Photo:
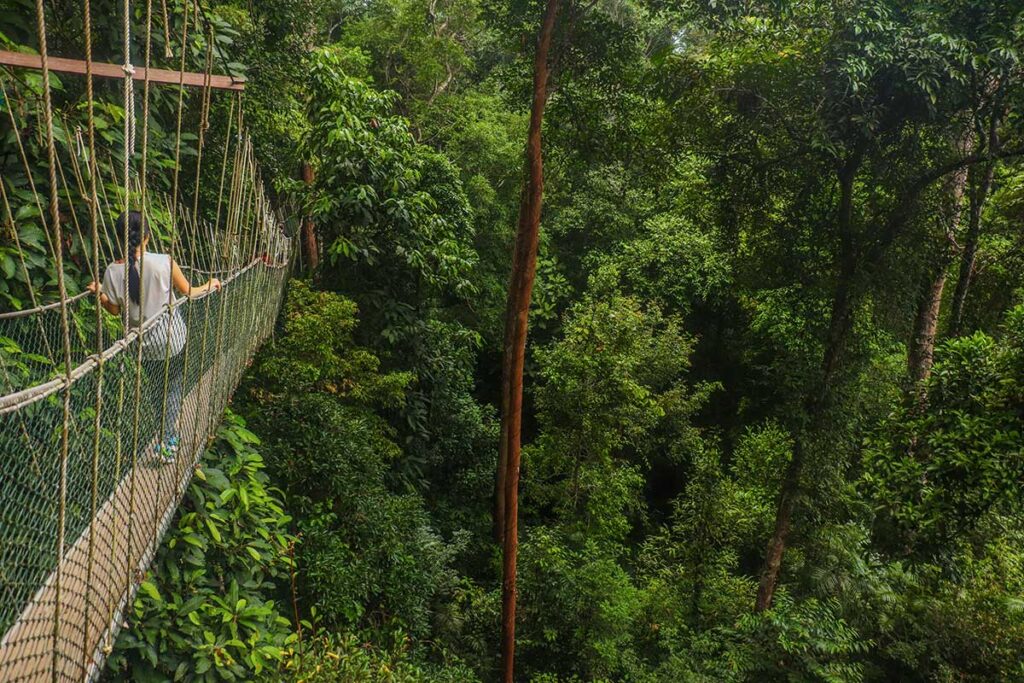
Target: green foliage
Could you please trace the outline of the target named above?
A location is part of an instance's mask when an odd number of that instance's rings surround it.
[[[657,306],[644,307],[638,300],[616,291],[616,271],[602,270],[592,278],[590,293],[566,315],[563,339],[535,354],[543,383],[537,391],[537,412],[544,432],[525,458],[532,473],[526,491],[541,506],[551,506],[584,537],[621,542],[643,510],[639,493],[644,482],[640,472],[651,464],[649,459],[666,446],[669,460],[680,463],[700,444],[700,435],[688,421],[714,387],[703,385],[692,388],[684,384],[692,341],[680,330],[678,320],[664,316]]]
[[[327,292],[316,291],[303,281],[295,280],[291,283],[284,308],[283,336],[274,346],[274,353],[261,358],[258,372],[267,379],[266,388],[273,393],[289,392],[299,394],[314,392],[334,394],[360,402],[393,406],[400,401],[411,378],[407,373],[378,374],[379,361],[371,352],[354,346],[352,333],[356,325],[356,303]]]
[[[291,660],[288,670],[276,680],[306,683],[470,683],[477,679],[468,668],[455,664],[443,665],[423,665],[410,655],[408,639],[399,634],[394,645],[388,649],[377,648],[361,642],[354,636],[341,637],[321,636],[309,643],[301,659]]]
[[[248,414],[255,429],[263,435],[268,468],[285,493],[303,542],[298,551],[304,602],[317,610],[324,625],[333,628],[404,629],[415,637],[428,634],[436,601],[453,590],[456,578],[449,565],[461,542],[446,543],[434,530],[419,495],[394,491],[392,474],[404,456],[394,439],[394,430],[374,410],[374,406],[394,406],[409,381],[407,374],[379,375],[377,356],[352,344],[351,333],[356,325],[354,304],[334,293],[313,291],[305,283],[294,282],[287,296],[284,335],[261,353],[249,392]],[[296,382],[280,382],[282,376],[296,378]]]
[[[394,113],[396,94],[376,90],[363,81],[346,75],[344,56],[335,49],[323,49],[313,55],[308,113],[311,128],[303,143],[318,169],[314,185],[302,194],[316,221],[334,266],[318,273],[318,286],[346,293],[359,303],[363,321],[361,337],[374,339],[383,367],[400,371],[388,377],[408,377],[414,385],[397,413],[388,417],[408,456],[396,464],[406,485],[423,488],[432,478],[452,473],[452,463],[472,464],[467,452],[494,437],[493,425],[474,398],[472,376],[467,372],[475,358],[467,351],[480,345],[479,336],[459,322],[472,315],[470,302],[478,289],[473,277],[479,260],[474,245],[473,216],[457,169],[444,156],[415,141],[408,120]],[[482,496],[479,488],[471,495]]]
[[[745,615],[735,629],[723,634],[727,643],[730,636],[736,638],[738,646],[726,651],[722,659],[730,665],[716,670],[734,680],[756,679],[795,681],[828,681],[832,683],[853,683],[864,680],[862,664],[857,661],[870,645],[837,615],[835,602],[820,602],[812,598],[795,604],[786,598],[781,598],[774,609],[763,615]],[[740,676],[726,673],[730,668],[742,672]]]
[[[379,271],[375,279],[382,282],[396,275],[395,269],[435,290],[442,289],[466,297],[474,291],[468,276],[476,255],[466,244],[470,238],[469,211],[458,177],[447,161],[414,142],[406,120],[391,113],[396,95],[375,90],[367,84],[344,73],[344,61],[333,51],[324,50],[315,53],[310,76],[314,95],[309,104],[310,129],[302,146],[307,157],[316,159],[317,175],[305,205],[324,227],[327,252],[335,262],[354,261]]]
[[[114,680],[147,681],[177,680],[188,681],[250,680],[278,667],[297,639],[275,599],[276,587],[286,582],[291,564],[289,549],[296,539],[288,533],[290,519],[284,512],[279,491],[270,486],[261,455],[255,449],[260,442],[239,417],[229,414],[218,432],[216,444],[206,452],[149,575],[145,578],[133,603],[129,629],[122,631],[108,665],[108,675]]]
[[[345,28],[343,42],[369,53],[376,81],[384,87],[393,88],[409,101],[428,107],[451,88],[458,87],[462,73],[473,65],[465,46],[476,41],[483,28],[479,21],[478,0],[447,0],[428,2],[421,0],[398,0],[387,3],[369,3],[365,14]]]
[[[626,243],[620,258],[624,278],[646,298],[660,301],[674,309],[687,312],[695,305],[713,298],[729,281],[729,265],[711,236],[697,229],[686,220],[669,214],[658,214],[651,219],[639,238]]]
[[[1024,310],[1019,307],[1009,314],[1003,336],[998,341],[982,333],[949,341],[938,349],[935,368],[922,390],[927,392],[927,407],[913,399],[893,413],[867,447],[864,486],[880,507],[881,523],[909,550],[927,554],[944,553],[946,543],[974,526],[993,509],[1012,514],[1019,510],[1024,474],[1024,465],[1021,461],[1021,416],[1024,412],[1022,325]]]
[[[522,627],[517,636],[525,673],[556,672],[566,676],[576,674],[587,680],[600,680],[621,676],[633,662],[633,625],[640,615],[641,597],[629,574],[602,548],[600,540],[584,541],[538,526],[523,535],[520,551],[520,579]]]

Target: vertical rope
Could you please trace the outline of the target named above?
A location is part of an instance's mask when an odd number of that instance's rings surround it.
[[[27,265],[23,249],[7,195],[4,182],[0,178],[0,197],[4,206],[6,219],[17,250],[19,261],[25,280],[31,303],[33,308],[39,308],[39,303]],[[41,317],[34,316],[39,327],[42,341],[46,349],[48,357],[52,360],[54,355],[49,343]],[[9,381],[8,386],[12,386]]]
[[[232,175],[231,193],[228,202],[225,233],[225,245],[228,250],[228,267],[233,273],[236,266],[235,252],[233,241],[240,200],[241,134],[241,108],[239,95],[237,110],[238,139],[235,145],[234,165]],[[218,328],[216,337],[215,366],[216,392],[215,396],[218,407],[222,405],[226,383],[224,369],[226,352],[223,343],[228,306],[234,296],[234,287],[232,291],[218,297],[220,303],[218,319]],[[230,134],[226,143],[222,173],[222,184],[227,162],[227,154],[230,143]],[[209,415],[211,421],[218,419],[219,415]]]
[[[112,205],[110,201],[105,182],[97,184],[101,194],[102,201],[105,211],[100,213],[101,227],[106,228],[102,231],[109,254],[109,260],[112,262],[117,260],[117,253],[116,244],[117,236],[115,233],[112,242],[111,237],[112,230],[107,230],[104,215],[113,216]],[[118,179],[113,161],[111,158],[110,170],[114,186],[118,186]],[[94,163],[98,164],[98,160]]]
[[[13,238],[21,267],[28,291],[31,303],[33,308],[37,308],[39,305],[32,283],[31,278],[24,255],[23,250],[7,195],[4,182],[0,179],[0,199],[2,201],[5,212],[6,223]]]
[[[210,32],[207,37],[207,48],[204,69],[205,76],[204,81],[203,96],[200,111],[199,133],[197,149],[196,178],[196,183],[193,200],[193,214],[199,221],[199,193],[205,136],[205,132],[208,124],[208,118],[211,96],[210,80],[212,65],[212,48],[213,36]]]
[[[184,3],[183,31],[179,69],[178,98],[176,124],[175,152],[171,200],[171,214],[172,220],[176,220],[177,214],[180,168],[182,119],[185,87],[184,86],[184,71],[186,63],[189,23],[189,13],[190,3]],[[164,7],[166,25],[166,3]],[[209,73],[205,78],[209,79]]]
[[[169,256],[173,268],[175,256],[175,246],[179,235],[178,198],[180,169],[181,137],[184,97],[184,70],[186,61],[190,3],[186,2],[184,8],[183,31],[180,60],[175,143],[175,153],[170,212],[172,235]],[[159,431],[161,436],[167,433],[167,421],[168,395],[170,375],[170,354],[175,302],[175,290],[171,285],[168,295],[167,312],[168,320],[165,347],[161,417]],[[184,403],[188,378],[187,371],[188,349],[189,344],[186,337],[183,364],[181,375],[182,393],[179,399]],[[194,305],[187,303],[186,335],[191,325]],[[179,448],[183,451],[188,447],[179,432]],[[163,0],[165,28],[167,25],[167,17],[166,2]],[[159,506],[154,511],[154,526],[156,523],[156,516]],[[179,410],[178,421],[183,421]],[[163,479],[161,476],[161,495]]]
[[[123,0],[123,40],[124,62],[123,67],[124,75],[124,122],[123,169],[122,178],[124,194],[122,212],[126,216],[130,208],[130,193],[131,189],[130,174],[130,165],[134,150],[134,138],[135,122],[133,114],[134,104],[133,76],[134,68],[131,62],[131,0]],[[126,219],[123,229],[123,248],[122,257],[126,265],[123,275],[123,284],[126,297],[129,289],[129,277],[127,265],[129,258],[129,232],[128,223]],[[126,300],[122,310],[123,332],[126,339],[130,331],[128,312],[129,306]]]
[[[0,95],[5,101],[14,136],[32,195],[35,201],[39,216],[49,248],[53,253],[54,247],[47,223],[45,212],[39,200],[39,193],[34,182],[32,171],[21,138],[20,130],[13,109],[12,100],[2,82],[0,82]]]
[[[165,57],[169,59],[174,56],[171,48],[170,29],[169,17],[166,0],[161,0],[163,24],[164,30],[164,37]],[[186,3],[186,13],[187,11],[187,5]]]
[[[14,241],[19,260],[33,308],[38,308],[38,303],[27,265],[14,219],[7,195],[4,181],[0,178],[0,198],[4,207],[5,223]],[[19,410],[17,414],[20,430],[25,441],[26,447],[30,452],[34,469],[37,476],[42,476],[37,455],[23,414]],[[13,389],[14,385],[2,356],[0,356],[0,369],[2,369],[7,386]],[[41,319],[37,316],[32,316],[35,317],[40,329],[42,341],[47,348],[48,354],[52,358],[52,351],[49,346]]]
[[[63,394],[63,421],[61,432],[60,474],[58,508],[57,556],[58,560],[55,577],[55,597],[53,629],[52,677],[55,682],[58,678],[59,644],[61,619],[62,579],[61,564],[59,560],[64,554],[67,483],[67,464],[69,447],[71,379],[72,366],[66,290],[63,269],[63,237],[61,228],[56,171],[56,152],[54,140],[52,101],[50,89],[45,14],[42,0],[36,0],[36,14],[42,70],[47,154],[49,170],[49,204],[51,223],[54,233],[56,268],[60,301],[61,321],[63,328],[65,387]]]
[[[81,133],[80,128],[75,126],[75,143],[73,147],[69,144],[69,156],[72,174],[75,181],[75,185],[80,197],[84,198],[84,202],[88,205],[91,200],[78,161],[78,153],[86,154],[80,149],[81,141]],[[83,253],[88,253],[89,249],[84,234],[78,226],[77,212],[71,211],[72,216],[75,220],[82,247]],[[93,281],[98,277],[96,273],[98,266],[91,261],[87,261]],[[65,190],[68,202],[72,203],[74,199],[65,180]],[[61,119],[64,125],[65,132],[71,130],[67,117],[62,115]],[[63,175],[63,165],[59,163],[58,165]]]
[[[125,74],[124,83],[124,149],[123,172],[122,176],[125,186],[125,210],[127,210],[129,201],[127,196],[129,191],[130,161],[134,155],[135,137],[134,102],[134,88],[133,84],[134,68],[131,61],[131,0],[123,0],[123,40],[124,62],[122,67]]]
[[[232,98],[230,112],[228,118],[228,126],[225,141],[225,146],[222,161],[222,167],[220,176],[218,196],[215,221],[214,222],[215,226],[220,226],[221,213],[224,195],[224,189],[226,177],[228,150],[229,152],[230,147],[232,127],[234,120],[236,100]]]
[[[128,213],[131,208],[131,160],[134,156],[135,136],[133,68],[130,60],[131,42],[131,0],[124,0],[123,29],[125,63],[124,67],[125,129],[123,171],[124,195],[123,213],[126,217],[123,228],[123,259],[124,260],[122,322],[125,339],[130,335],[129,258],[130,246]],[[125,601],[130,594],[133,577],[132,549],[134,542],[135,498],[137,479],[137,457],[139,402],[141,390],[141,363],[135,362],[134,393],[131,439],[129,443],[129,498],[128,502],[125,557]],[[118,433],[123,434],[123,402]],[[120,468],[124,453],[118,451],[118,467]],[[141,345],[141,340],[135,341]]]
[[[146,28],[144,61],[146,73],[144,80],[143,105],[143,131],[140,179],[141,190],[140,199],[141,212],[144,219],[148,218],[147,172],[150,95],[151,53],[152,41],[152,0],[146,0]],[[140,270],[144,265],[140,258]]]
[[[63,187],[66,197],[66,201],[71,202],[73,196],[66,178],[62,162],[59,156],[56,157],[58,177]],[[78,219],[77,212],[73,211],[67,212],[70,214],[75,231],[84,251],[85,247],[85,239]],[[90,275],[95,279],[95,273],[92,269],[92,264],[89,262]],[[63,130],[67,131],[66,123]],[[73,236],[71,239],[73,245]]]
[[[143,303],[145,299],[145,250],[140,242],[140,255],[136,262],[139,270],[139,313],[136,324],[137,336],[135,342],[137,346],[135,357],[136,363],[132,449],[131,509],[134,513],[136,481],[139,463],[138,458],[141,413],[143,332]],[[140,211],[143,222],[148,222],[147,190],[148,133],[152,11],[152,0],[146,0],[146,31],[144,65],[146,69],[143,97],[143,124],[142,155],[139,175],[140,183]],[[134,577],[132,572],[137,571],[133,539],[134,514],[129,517],[129,539],[128,550],[129,568],[128,583],[130,596],[138,577]],[[125,292],[126,309],[130,307],[130,294],[126,285]],[[131,262],[126,261],[125,267],[126,277]],[[126,232],[129,223],[126,219]],[[140,541],[140,554],[143,545]]]
[[[99,273],[100,261],[98,216],[97,169],[95,147],[95,130],[93,76],[92,67],[91,0],[83,0],[84,33],[86,68],[87,129],[88,141],[89,208],[92,246],[92,261],[94,265],[96,357],[98,361],[94,408],[95,412],[91,470],[90,515],[86,585],[85,627],[83,641],[83,659],[86,667],[90,667],[92,654],[89,649],[93,604],[93,570],[95,558],[95,522],[97,514],[99,491],[99,466],[102,418],[102,394],[104,373],[103,344],[102,292]]]
[[[199,135],[199,148],[197,157],[196,184],[194,195],[193,216],[198,230],[204,224],[211,237],[206,241],[209,269],[211,273],[215,268],[214,236],[217,226],[211,226],[202,221],[198,213],[199,193],[199,181],[201,174],[206,125],[206,118],[209,112],[211,91],[210,78],[212,67],[212,48],[213,36],[211,31],[207,36],[207,45],[205,65],[205,76],[203,98],[200,114]],[[209,343],[210,315],[212,307],[211,297],[203,297],[204,314],[202,352],[199,375],[203,384],[200,394],[200,408],[197,412],[195,420],[196,434],[206,433],[206,416],[209,412],[208,408],[210,403],[212,389],[206,375],[208,367],[212,367],[213,359],[209,359]],[[228,120],[230,128],[233,117],[229,116]],[[199,9],[197,5],[196,12],[199,18]]]
[[[230,215],[225,222],[225,227],[221,231],[221,209],[223,204],[224,188],[227,172],[229,151],[231,150],[232,132],[235,117],[236,99],[232,99],[228,119],[228,125],[223,153],[214,230],[222,232],[223,240],[212,239],[211,243],[218,262],[218,267],[222,267],[221,260],[224,256],[223,249],[218,250],[217,243],[227,244],[230,239]],[[220,292],[216,297],[212,305],[216,309],[217,322],[214,334],[214,350],[211,365],[212,377],[210,391],[211,402],[215,405],[219,405],[222,361],[221,356],[221,341],[226,307],[231,292]],[[202,433],[209,433],[214,419],[213,411],[207,409],[202,417]],[[229,259],[227,268],[231,269],[231,263]],[[232,176],[233,182],[235,177],[234,172]],[[235,148],[237,157],[237,144]]]

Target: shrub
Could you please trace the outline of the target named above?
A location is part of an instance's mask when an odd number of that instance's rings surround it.
[[[111,679],[144,683],[148,681],[194,681],[251,680],[270,668],[276,668],[296,639],[288,619],[282,616],[273,598],[277,584],[287,578],[290,564],[289,550],[295,539],[286,531],[290,520],[280,503],[280,492],[269,485],[261,455],[254,449],[260,442],[239,417],[229,412],[212,447],[207,450],[151,569],[143,581],[132,606],[128,628],[122,631],[107,665]]]

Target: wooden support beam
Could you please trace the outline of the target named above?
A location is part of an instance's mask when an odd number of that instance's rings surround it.
[[[149,81],[153,83],[180,84],[192,87],[205,87],[207,75],[203,73],[178,71],[150,68],[148,71]],[[36,55],[0,50],[0,65],[40,70],[42,66],[41,57]],[[82,60],[48,57],[48,65],[50,71],[86,75],[86,62]],[[209,86],[214,89],[240,91],[244,90],[245,82],[232,76],[209,75]],[[98,77],[124,79],[123,65],[99,62],[93,62],[92,69],[94,76]],[[144,67],[134,67],[133,79],[137,81],[145,81],[148,69]]]

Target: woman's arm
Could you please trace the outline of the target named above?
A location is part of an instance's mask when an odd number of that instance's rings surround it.
[[[196,297],[204,294],[212,290],[220,290],[221,284],[217,278],[212,278],[201,286],[192,286],[188,279],[184,275],[177,263],[172,262],[172,284],[177,292],[190,298]]]
[[[100,295],[100,302],[104,309],[114,315],[119,315],[121,311],[119,306],[108,298],[106,294],[101,292]],[[88,283],[87,287],[88,291],[95,293],[99,286],[95,281]]]

